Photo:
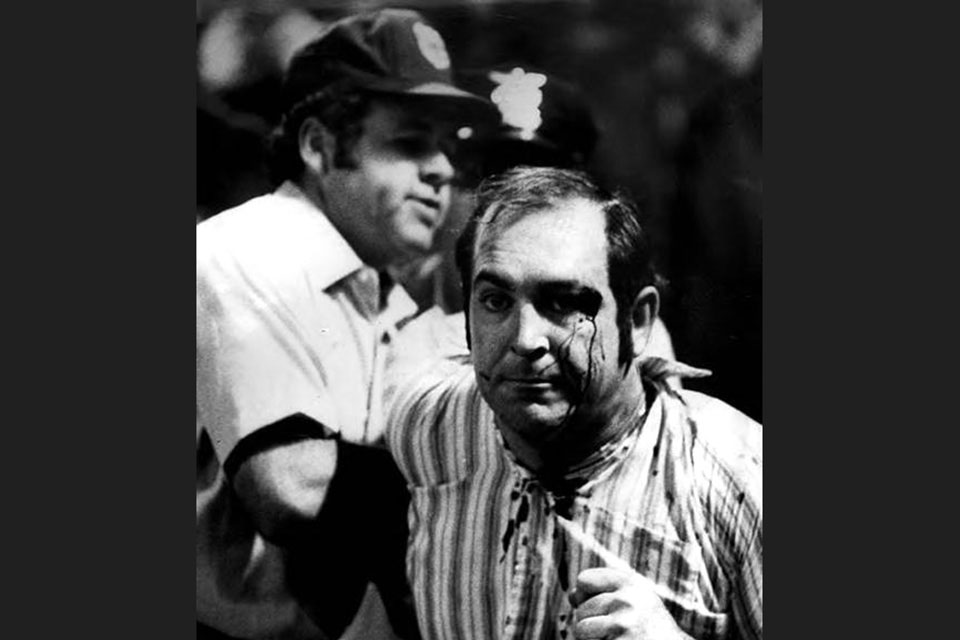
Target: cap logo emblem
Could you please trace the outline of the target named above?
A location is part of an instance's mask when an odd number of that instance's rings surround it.
[[[444,43],[439,33],[431,27],[421,22],[418,22],[413,25],[412,30],[416,40],[419,49],[424,58],[428,60],[433,66],[439,70],[450,69],[450,60]]]
[[[490,95],[491,101],[498,107],[504,123],[520,130],[520,137],[525,140],[530,140],[542,122],[540,107],[544,98],[540,89],[547,83],[547,76],[539,73],[527,73],[522,68],[516,67],[509,74],[493,71],[489,74],[490,79],[498,85]]]

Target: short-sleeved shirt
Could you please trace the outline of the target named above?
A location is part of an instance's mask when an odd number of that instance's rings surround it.
[[[394,287],[382,308],[378,272],[365,266],[328,219],[294,184],[287,182],[272,194],[260,196],[197,225],[197,620],[236,637],[316,638],[317,632],[286,590],[280,550],[258,535],[229,490],[222,465],[241,438],[293,414],[302,414],[320,422],[327,435],[355,443],[382,444],[384,426],[381,403],[383,369],[396,324],[416,311],[416,306],[400,287]]]
[[[676,389],[643,374],[648,391],[646,410],[618,440],[608,443],[571,472],[571,490],[549,490],[513,457],[496,426],[493,412],[479,394],[473,369],[461,355],[407,375],[395,386],[389,411],[388,443],[411,490],[411,542],[406,563],[423,636],[438,639],[570,639],[574,622],[567,596],[580,570],[605,565],[597,546],[614,554],[659,585],[658,594],[680,627],[695,638],[762,638],[762,426],[725,403],[696,392]]]

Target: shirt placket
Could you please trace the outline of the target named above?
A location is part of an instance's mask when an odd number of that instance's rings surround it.
[[[355,296],[364,321],[364,332],[370,331],[364,341],[369,340],[369,347],[364,349],[364,366],[366,370],[368,382],[367,386],[366,411],[361,442],[368,444],[374,439],[374,434],[379,433],[380,415],[381,408],[380,403],[383,364],[378,361],[383,359],[382,353],[384,349],[378,348],[383,339],[378,307],[379,293],[379,284],[376,271],[364,266],[355,275],[352,281]]]
[[[550,601],[556,589],[557,539],[560,534],[553,516],[554,507],[552,496],[541,488],[535,480],[518,474],[511,494],[516,496],[510,527],[509,545],[504,550],[504,558],[512,558],[504,628],[504,638],[545,638],[549,632],[558,628],[557,621],[562,623],[569,617],[569,610],[565,601],[558,604]]]
[[[531,552],[530,537],[533,530],[530,523],[534,496],[530,492],[530,479],[517,472],[511,495],[511,499],[514,505],[503,544],[504,560],[511,561],[510,576],[506,611],[504,621],[504,638],[522,638],[531,614],[531,601],[534,595],[532,591],[535,572],[531,570],[537,558]]]
[[[575,586],[577,575],[577,567],[581,566],[581,558],[576,546],[569,538],[568,534],[557,522],[557,517],[562,517],[578,526],[583,526],[590,513],[590,492],[583,487],[572,494],[562,495],[547,493],[547,510],[553,542],[553,554],[556,564],[556,578],[560,594],[556,608],[546,614],[553,617],[555,624],[555,637],[561,640],[571,640],[573,636],[573,610],[568,598],[569,594]]]
[[[369,408],[364,435],[364,442],[378,441],[383,432],[382,395],[387,346],[390,341],[390,334],[384,328],[380,319],[376,319],[374,326],[374,338],[372,372],[372,378],[368,403]]]
[[[398,334],[398,326],[404,318],[414,311],[415,307],[406,310],[391,294],[386,306],[374,313],[374,346],[373,350],[371,391],[365,441],[373,440],[378,441],[382,438],[385,428],[385,417],[383,413],[383,388],[386,376],[386,369],[389,351]],[[381,295],[379,281],[375,288],[375,299],[380,300]]]

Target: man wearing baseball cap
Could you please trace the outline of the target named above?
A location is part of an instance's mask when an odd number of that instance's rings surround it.
[[[210,218],[197,226],[197,637],[271,638],[392,637],[366,623],[363,614],[377,598],[367,583],[375,583],[396,635],[416,638],[416,626],[407,614],[404,569],[407,493],[383,445],[382,375],[396,327],[417,310],[412,300],[385,275],[389,268],[428,253],[448,207],[453,169],[447,145],[459,127],[497,119],[492,104],[454,86],[447,50],[439,33],[415,11],[384,10],[335,22],[293,56],[283,83],[284,115],[272,139],[277,190]]]

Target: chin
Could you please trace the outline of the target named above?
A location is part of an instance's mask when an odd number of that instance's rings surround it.
[[[423,255],[431,252],[434,247],[434,234],[432,230],[425,230],[418,233],[410,233],[404,235],[404,243],[408,251],[419,255]]]
[[[397,247],[397,253],[403,256],[403,262],[408,262],[422,258],[430,254],[432,246],[428,243],[408,241]]]
[[[534,404],[529,404],[522,406],[511,406],[496,412],[501,421],[513,431],[528,437],[534,437],[554,433],[564,422],[567,417],[568,408],[565,403],[561,406]]]

